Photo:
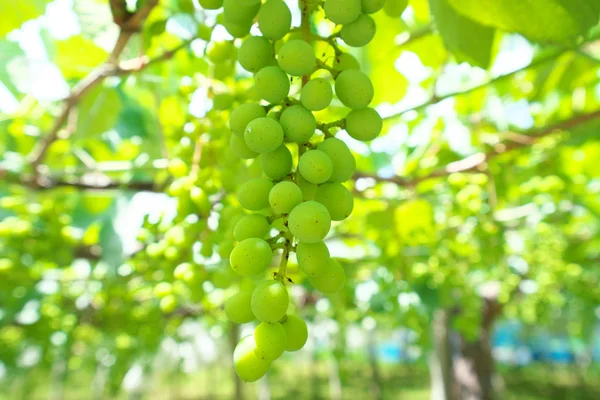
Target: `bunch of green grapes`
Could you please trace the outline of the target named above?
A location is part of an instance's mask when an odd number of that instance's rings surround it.
[[[345,142],[334,136],[334,130],[345,129],[354,140],[371,141],[382,131],[382,120],[378,112],[369,107],[374,95],[372,81],[361,70],[356,59],[343,51],[337,43],[339,37],[350,47],[362,47],[375,36],[375,23],[370,14],[383,8],[385,0],[328,0],[323,3],[300,0],[303,22],[301,27],[292,31],[290,10],[284,0],[268,0],[263,4],[258,0],[224,0],[221,22],[233,37],[243,39],[237,51],[237,61],[242,68],[253,74],[255,91],[262,101],[243,104],[232,110],[229,120],[231,152],[251,165],[259,162],[263,176],[247,180],[238,188],[237,197],[241,206],[250,212],[235,224],[234,235],[237,242],[229,258],[232,270],[241,277],[259,278],[258,282],[240,286],[241,290],[225,303],[225,312],[230,321],[241,324],[259,321],[254,333],[242,339],[234,351],[234,368],[243,381],[254,381],[266,374],[272,362],[286,351],[296,351],[303,347],[307,339],[307,325],[301,318],[288,312],[290,300],[287,285],[293,283],[286,274],[289,255],[294,252],[299,266],[314,288],[325,294],[334,294],[342,289],[346,281],[345,271],[337,260],[332,258],[325,242],[333,221],[342,221],[351,214],[354,204],[353,196],[344,183],[352,178],[356,169],[356,161]],[[313,40],[317,35],[310,31],[310,18],[321,6],[328,19],[336,24],[329,38],[321,38],[333,48],[336,57],[318,58]],[[349,108],[347,116],[339,121],[317,121],[313,113],[327,109],[333,102]],[[266,274],[274,258],[280,259],[278,271]],[[261,36],[247,36],[255,21]]]

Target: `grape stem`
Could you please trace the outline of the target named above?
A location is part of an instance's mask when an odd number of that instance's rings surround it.
[[[303,39],[310,44],[312,39],[310,23],[310,16],[308,7],[307,0],[299,0],[299,5],[301,12],[301,25],[300,27]],[[310,74],[302,76],[302,86],[306,85],[306,84],[310,79]]]
[[[286,240],[283,247],[283,251],[280,262],[279,268],[277,273],[276,280],[280,281],[284,286],[286,282],[287,266],[287,265],[289,257],[289,245],[290,243]]]
[[[280,233],[275,236],[267,240],[268,243],[274,244],[280,239],[285,237],[285,232],[281,231]]]
[[[333,34],[327,37],[325,37],[318,35],[314,35],[313,33],[312,38],[315,40],[323,42],[329,44],[333,49],[336,55],[336,56],[341,54],[343,53],[335,41],[335,39],[340,36],[337,34]]]
[[[270,224],[276,220],[281,218],[285,215],[281,214],[280,214],[278,215],[270,216],[266,217],[269,224]]]
[[[339,75],[340,71],[337,71],[333,68],[329,66],[324,62],[318,59],[317,60],[317,70],[320,69],[326,70],[331,74],[334,79]]]
[[[345,128],[345,119],[342,119],[328,123],[320,123],[317,125],[317,129],[324,133],[325,137],[327,138],[334,137],[334,134],[331,133],[331,128],[336,127],[341,128],[341,129]]]

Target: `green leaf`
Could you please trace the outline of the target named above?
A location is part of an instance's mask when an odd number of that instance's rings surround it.
[[[82,78],[88,74],[93,69],[104,62],[109,54],[90,40],[78,35],[70,37],[69,39],[56,42],[56,57],[55,61],[61,70],[66,79],[71,79]]]
[[[138,137],[147,141],[153,139],[151,138],[156,132],[156,122],[154,117],[149,110],[145,108],[134,100],[129,97],[120,115],[115,128],[121,139],[129,139],[133,137]]]
[[[158,115],[161,123],[169,132],[181,128],[185,124],[186,116],[186,106],[178,96],[170,96],[164,98],[161,102]]]
[[[96,221],[89,226],[86,230],[82,238],[82,243],[88,246],[94,245],[98,243],[102,226],[101,221]]]
[[[396,208],[394,215],[395,228],[397,233],[404,242],[411,246],[433,243],[436,240],[435,235],[435,228],[433,214],[433,209],[430,203],[424,200],[412,200],[404,202]]]
[[[2,23],[0,23],[0,36],[3,36],[15,29],[17,29],[25,22],[41,15],[45,12],[46,0],[21,0],[19,1],[4,1],[0,2],[0,14],[2,17]]]
[[[13,94],[18,92],[17,91],[16,87],[12,81],[12,77],[8,70],[8,66],[10,61],[19,57],[23,57],[24,55],[23,51],[17,43],[1,40],[0,41],[0,80]]]
[[[492,51],[494,39],[494,29],[484,26],[479,23],[459,14],[456,10],[449,5],[448,0],[429,0],[430,8],[438,30],[442,38],[447,49],[452,52],[459,61],[465,61],[473,65],[479,66],[483,68],[488,68],[492,59]]]
[[[517,32],[534,41],[570,43],[579,36],[584,34],[598,22],[600,11],[600,5],[597,0],[448,0],[449,4],[453,6],[458,12],[482,24],[498,28],[510,32]]]
[[[77,134],[83,136],[91,136],[100,134],[114,127],[122,108],[122,104],[121,99],[116,89],[107,87],[100,86],[93,89],[87,94],[83,98],[80,104],[77,125]]]
[[[425,23],[429,22],[430,13],[429,9],[429,5],[427,0],[410,0],[410,4],[415,15],[415,19],[420,23]]]
[[[399,25],[396,20],[388,18],[381,13],[374,16],[377,24],[377,32],[374,39],[380,45],[376,46],[368,46],[367,52],[372,76],[380,76],[386,78],[373,81],[375,92],[374,102],[379,103],[386,102],[395,103],[402,99],[406,91],[408,84],[406,78],[394,67],[394,62],[403,50],[395,44],[394,39],[400,32]]]

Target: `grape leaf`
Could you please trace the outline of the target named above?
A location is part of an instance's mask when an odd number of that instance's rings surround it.
[[[406,91],[408,84],[406,79],[395,67],[394,62],[403,50],[393,42],[395,37],[399,32],[398,22],[393,19],[388,18],[380,13],[374,16],[377,23],[377,32],[373,41],[381,44],[377,46],[369,46],[367,51],[372,76],[381,78],[373,80],[375,91],[374,103],[379,103],[384,102],[395,103],[402,99]]]
[[[73,36],[68,39],[56,42],[56,57],[55,61],[61,70],[66,79],[77,78],[81,78],[85,76],[93,69],[104,62],[109,54],[106,51],[95,44],[89,39],[84,38],[83,36]]]
[[[91,91],[83,97],[79,107],[79,113],[77,127],[77,131],[78,135],[89,136],[100,134],[114,127],[122,108],[122,103],[119,94],[115,88],[111,88],[99,86]]]
[[[23,51],[17,43],[2,40],[0,43],[0,80],[7,88],[10,91],[14,94],[17,90],[12,80],[11,75],[8,70],[8,65],[11,60],[19,57],[23,57],[24,55]]]
[[[429,0],[430,7],[435,23],[447,49],[452,52],[459,61],[465,61],[471,64],[485,68],[489,67],[492,59],[492,51],[494,39],[494,29],[484,26],[477,22],[460,14],[453,8],[449,4],[447,0]]]
[[[534,41],[545,42],[551,42],[570,43],[579,36],[584,34],[598,22],[600,11],[600,3],[596,0],[448,0],[449,4],[453,6],[458,12],[482,24],[498,28],[510,32],[517,32]]]
[[[15,29],[17,29],[25,22],[41,15],[45,12],[46,0],[22,1],[4,1],[0,2],[0,14],[2,17],[2,23],[0,23],[0,36],[3,36]]]

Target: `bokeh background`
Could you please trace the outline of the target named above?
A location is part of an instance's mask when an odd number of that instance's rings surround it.
[[[374,105],[385,119],[383,135],[366,145],[338,132],[356,155],[359,168],[352,185],[356,205],[351,219],[336,225],[327,240],[333,255],[341,260],[349,278],[343,292],[333,296],[320,296],[292,265],[294,308],[309,321],[309,341],[302,351],[286,354],[259,383],[241,384],[231,366],[232,345],[252,327],[231,325],[224,316],[223,303],[240,285],[227,263],[234,241],[231,230],[242,213],[234,192],[242,181],[261,173],[257,162],[236,160],[229,149],[228,113],[233,106],[257,99],[248,74],[235,64],[238,44],[219,23],[219,11],[204,11],[197,0],[22,0],[0,3],[0,399],[428,399],[599,399],[600,391],[600,3],[595,0],[410,0],[388,0],[384,10],[374,15],[378,34],[367,48],[349,49],[375,84]],[[341,105],[336,102],[318,118],[331,122],[344,116]],[[328,24],[321,13],[313,22],[313,32],[326,32]],[[288,1],[297,27],[300,16],[296,1]]]

